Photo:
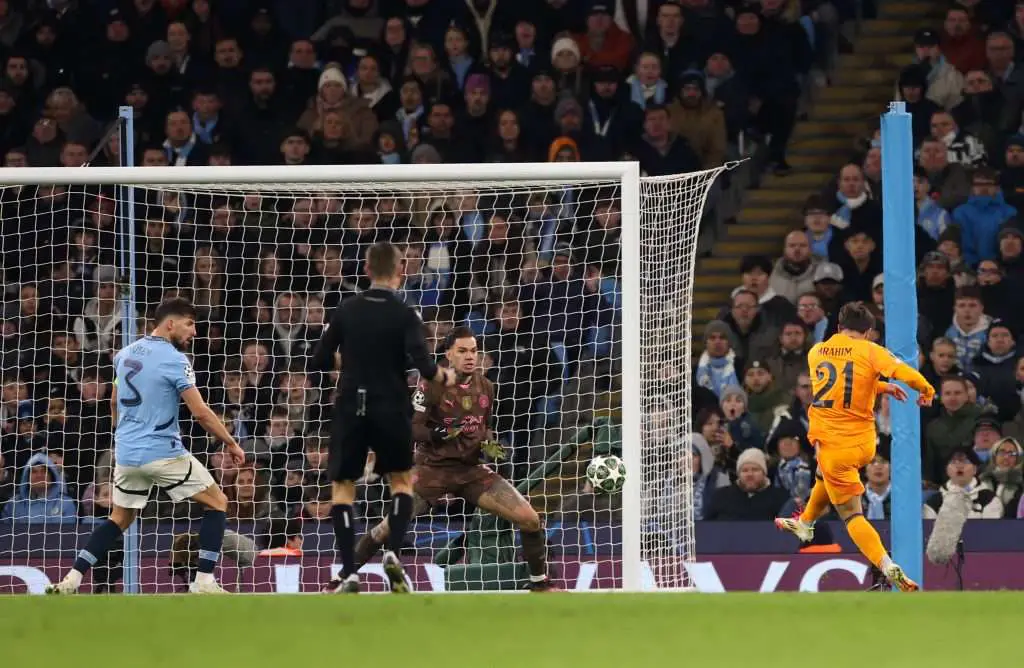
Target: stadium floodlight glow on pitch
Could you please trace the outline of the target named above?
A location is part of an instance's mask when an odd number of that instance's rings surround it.
[[[548,524],[551,561],[569,589],[583,581],[594,588],[689,588],[685,565],[695,554],[689,450],[692,294],[697,234],[709,188],[724,168],[670,177],[641,177],[636,162],[527,164],[0,169],[8,215],[23,217],[22,244],[29,225],[68,232],[69,258],[53,247],[22,248],[22,285],[33,285],[48,307],[69,310],[67,325],[37,333],[32,359],[6,371],[5,384],[32,377],[44,357],[76,371],[52,388],[39,413],[63,409],[71,420],[37,419],[39,433],[59,433],[50,474],[79,505],[78,518],[105,515],[112,435],[89,402],[105,379],[107,357],[122,345],[119,329],[145,334],[145,314],[170,292],[188,293],[205,314],[192,354],[200,386],[256,460],[252,472],[223,469],[213,446],[192,434],[191,450],[206,455],[233,501],[231,528],[261,544],[269,515],[287,508],[304,516],[302,555],[274,553],[242,568],[226,557],[221,579],[230,591],[314,591],[326,580],[335,556],[317,458],[322,399],[332,384],[302,373],[308,341],[343,290],[359,289],[361,248],[382,238],[409,244],[409,265],[419,273],[406,288],[436,342],[456,320],[475,327],[498,383],[497,433],[511,440],[511,462],[501,469],[527,494]],[[414,523],[413,585],[416,590],[477,590],[506,588],[516,578],[515,539],[507,527],[477,515],[462,521],[440,510]],[[128,591],[174,592],[166,561],[175,535],[198,529],[185,507],[172,508],[156,497],[125,544],[123,580]],[[56,581],[80,545],[74,521],[35,517],[36,521],[0,522],[0,566]],[[593,494],[585,479],[586,464],[596,454],[620,454],[627,473],[621,494]],[[538,281],[552,262],[565,265],[584,290],[575,302]],[[361,520],[378,519],[384,485],[371,475],[361,484]],[[502,329],[531,318],[536,337],[505,346]],[[110,278],[105,266],[113,265],[120,290],[97,298],[93,283]],[[95,320],[137,312],[105,330]],[[584,305],[574,312],[552,310],[555,303]],[[121,298],[110,313],[98,300]]]

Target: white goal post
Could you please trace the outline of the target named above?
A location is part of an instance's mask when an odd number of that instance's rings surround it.
[[[691,587],[685,564],[695,558],[690,439],[692,293],[698,230],[710,188],[724,168],[667,177],[641,177],[636,162],[522,164],[0,169],[0,216],[4,225],[5,335],[16,322],[18,344],[4,348],[2,414],[6,443],[0,468],[0,593],[38,590],[47,579],[55,582],[108,504],[111,434],[103,415],[110,356],[128,340],[146,334],[146,316],[166,295],[185,294],[203,308],[194,354],[200,390],[244,443],[253,463],[240,471],[224,469],[216,448],[184,420],[182,432],[230,493],[229,529],[240,534],[226,545],[221,574],[229,591],[315,591],[330,572],[333,556],[321,461],[332,379],[304,373],[304,361],[326,313],[343,296],[361,289],[361,258],[367,244],[384,238],[404,246],[416,271],[402,295],[422,313],[433,346],[454,325],[467,324],[478,333],[484,366],[500,387],[495,416],[510,459],[497,467],[526,493],[547,523],[550,561],[567,588],[675,589]],[[410,549],[414,589],[510,589],[522,575],[511,529],[449,500],[413,525]],[[169,592],[178,585],[166,574],[171,553],[188,556],[187,534],[198,530],[194,511],[169,507],[157,492],[94,591]],[[628,473],[620,499],[594,493],[584,478],[590,456],[620,452]],[[360,494],[362,520],[372,523],[386,491],[375,475],[366,476]]]

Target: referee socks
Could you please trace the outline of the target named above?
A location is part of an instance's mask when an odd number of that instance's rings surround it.
[[[397,493],[392,496],[392,503],[391,512],[388,520],[390,531],[387,542],[387,549],[398,555],[403,547],[406,535],[413,511],[413,499],[411,495],[402,493]]]
[[[355,537],[354,514],[352,506],[348,504],[334,504],[331,509],[331,515],[336,541],[336,550],[341,560],[342,565],[341,576],[343,580],[354,573],[354,553]]]

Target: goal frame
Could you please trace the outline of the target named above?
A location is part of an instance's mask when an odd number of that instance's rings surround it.
[[[454,183],[465,181],[550,182],[615,181],[620,184],[621,227],[622,353],[622,453],[627,472],[622,494],[622,591],[637,592],[645,588],[641,546],[642,482],[641,377],[640,174],[639,163],[625,162],[434,164],[370,165],[238,166],[224,167],[48,167],[0,168],[0,181],[4,186],[85,185],[117,186],[122,188],[119,200],[126,204],[134,200],[134,186],[217,185],[305,183]],[[134,250],[135,207],[125,206],[128,247]],[[126,544],[125,582],[127,591],[131,583],[138,581],[128,572],[132,557]],[[135,264],[133,252],[122,266],[133,286]]]

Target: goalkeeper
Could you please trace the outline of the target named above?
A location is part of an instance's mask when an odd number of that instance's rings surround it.
[[[545,535],[539,515],[525,498],[506,480],[480,461],[482,452],[495,461],[505,458],[503,448],[493,438],[489,427],[494,403],[494,386],[477,367],[478,351],[474,334],[467,327],[458,327],[447,337],[445,357],[458,376],[454,387],[443,387],[423,381],[413,395],[413,438],[415,442],[415,468],[413,474],[413,487],[415,495],[414,516],[425,513],[447,494],[460,497],[479,508],[509,521],[519,529],[525,559],[528,563],[530,578],[527,588],[533,591],[547,591],[555,588],[547,573]],[[362,536],[356,547],[355,561],[357,569],[370,560],[387,540],[389,533],[388,517]],[[335,591],[342,583],[333,579],[324,591]]]

